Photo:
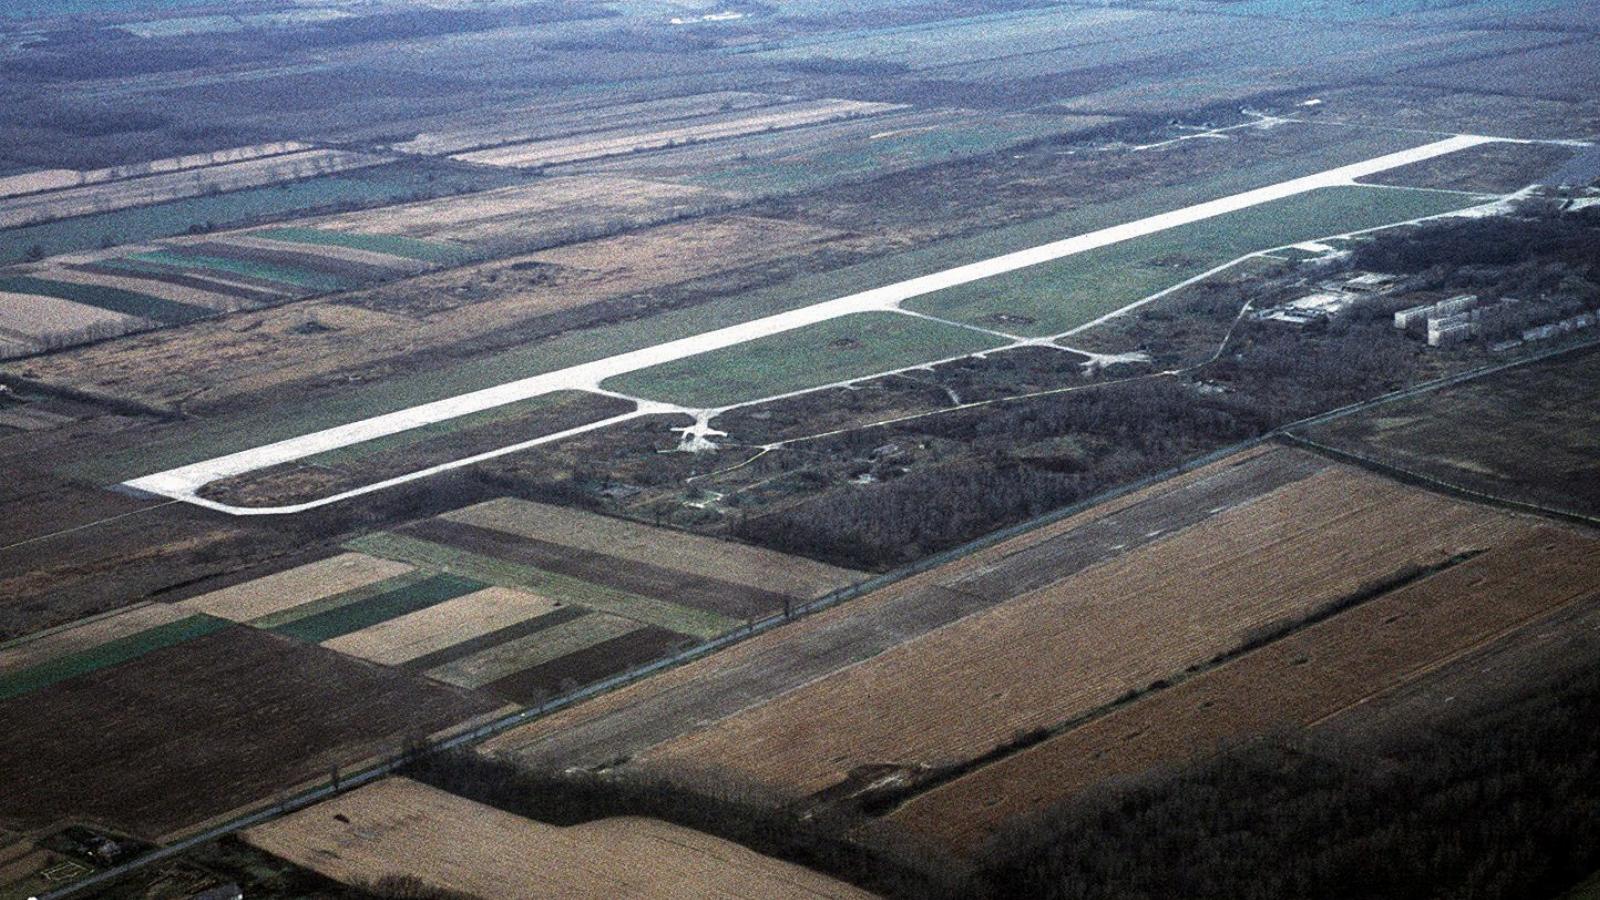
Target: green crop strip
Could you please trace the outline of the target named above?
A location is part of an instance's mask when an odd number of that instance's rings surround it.
[[[449,574],[440,574],[375,596],[290,622],[272,629],[276,633],[314,643],[318,643],[363,629],[482,589],[487,586],[484,582]]]
[[[27,276],[0,276],[0,292],[43,295],[80,303],[113,312],[150,319],[169,324],[188,321],[212,314],[211,310],[117,288],[55,281]]]
[[[73,677],[130,661],[151,652],[223,630],[231,625],[229,621],[204,615],[195,615],[108,642],[99,646],[45,662],[8,675],[0,676],[0,701],[41,689]]]

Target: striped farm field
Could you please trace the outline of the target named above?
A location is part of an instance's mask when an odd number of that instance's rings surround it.
[[[252,231],[247,234],[277,242],[306,245],[339,247],[443,264],[459,264],[473,259],[477,254],[471,248],[445,241],[425,240],[399,235],[370,233],[307,227],[279,227]]]
[[[0,291],[0,333],[28,341],[30,346],[41,348],[56,335],[72,335],[103,328],[114,334],[136,329],[145,324],[144,319],[50,296]]]
[[[526,591],[492,586],[324,642],[324,647],[384,665],[400,665],[547,614],[558,608],[555,602]]]
[[[0,293],[30,294],[54,297],[120,314],[145,318],[168,324],[188,321],[211,314],[211,309],[179,303],[140,293],[98,285],[79,284],[21,275],[0,275]]]
[[[426,674],[436,680],[466,688],[479,688],[527,668],[558,660],[563,657],[640,629],[641,623],[602,613],[592,613],[490,648],[473,655],[430,670]]]
[[[194,612],[177,605],[158,603],[143,603],[105,615],[84,620],[12,641],[0,646],[0,675],[15,673],[53,660],[89,650],[104,644],[189,617]]]
[[[481,582],[449,574],[438,574],[353,602],[273,627],[274,632],[314,643],[320,643],[481,590],[488,585]]]
[[[1561,606],[1600,595],[1600,540],[1573,532],[1537,526],[1472,559],[1405,586],[1086,723],[918,796],[894,812],[891,818],[959,850],[972,850],[1008,823],[1045,810],[1108,779],[1187,760],[1191,755],[1230,740],[1283,727],[1307,727],[1395,688]]]
[[[656,820],[637,818],[605,819],[569,827],[546,825],[406,779],[389,778],[244,832],[242,838],[254,846],[345,884],[370,884],[390,875],[415,878],[431,889],[479,897],[532,896],[603,900],[625,897],[803,900],[868,898],[870,894],[799,866],[758,854],[738,844]]]
[[[645,597],[465,549],[396,533],[376,533],[354,539],[345,544],[349,549],[408,562],[440,571],[453,572],[487,583],[526,588],[540,595],[688,635],[705,638],[718,636],[742,624],[738,619],[659,598]]]
[[[617,558],[622,566],[629,560],[811,599],[865,578],[865,574],[753,546],[638,523],[579,510],[511,498],[499,498],[445,514],[440,518]]]
[[[331,291],[349,287],[355,284],[353,280],[305,269],[221,256],[182,252],[174,249],[133,254],[131,260],[205,272],[212,271],[283,284],[305,289]]]
[[[0,701],[35,691],[68,679],[127,662],[154,651],[220,631],[232,625],[228,621],[202,615],[192,615],[100,643],[95,646],[58,656],[0,675]]]
[[[411,572],[414,568],[407,564],[357,553],[345,553],[182,601],[181,605],[194,611],[240,622],[247,622]]]
[[[656,747],[640,758],[657,765],[714,766],[801,796],[841,783],[856,767],[887,763],[936,766],[972,759],[1030,729],[1054,726],[1237,648],[1265,628],[1305,617],[1398,573],[1518,539],[1534,527],[1521,520],[1404,487],[1353,469],[1330,467],[1168,535],[911,641],[705,728]]]

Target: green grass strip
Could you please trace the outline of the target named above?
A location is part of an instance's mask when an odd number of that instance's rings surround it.
[[[470,248],[456,244],[388,234],[371,234],[304,227],[279,227],[252,231],[249,235],[281,242],[341,247],[439,263],[461,263],[475,258],[478,254]]]
[[[254,619],[247,623],[254,627],[271,630],[287,624],[345,606],[364,601],[382,594],[417,583],[430,577],[435,573],[424,571],[410,571],[380,581]]]
[[[345,542],[347,548],[373,555],[457,573],[501,586],[528,588],[547,597],[704,639],[716,637],[744,623],[713,612],[696,609],[659,599],[644,597],[589,583],[578,579],[411,537],[387,533],[374,533]]]
[[[1001,337],[898,313],[874,312],[850,315],[608,379],[602,386],[619,392],[696,407],[713,407],[765,397],[993,348],[1008,343]]]
[[[1038,336],[1062,333],[1241,256],[1266,249],[1443,213],[1482,202],[1485,198],[1426,191],[1355,186],[1320,189],[1255,206],[910,299],[905,308],[935,316]],[[1033,320],[995,324],[998,313]]]
[[[27,276],[0,276],[0,292],[42,295],[63,299],[114,312],[151,319],[168,324],[189,321],[212,314],[212,310],[112,287],[55,281]]]
[[[0,677],[0,701],[41,689],[73,677],[130,661],[151,652],[223,630],[233,624],[226,620],[198,614],[117,639],[87,650],[55,659]]]
[[[451,574],[438,574],[412,584],[271,629],[276,633],[313,643],[318,643],[363,629],[482,589],[487,586],[484,582]]]
[[[154,251],[131,255],[130,259],[189,269],[224,272],[296,286],[312,290],[341,290],[356,285],[358,281],[330,274],[270,263],[199,254],[192,255],[163,251]]]

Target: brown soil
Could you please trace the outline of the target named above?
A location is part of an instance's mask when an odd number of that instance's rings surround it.
[[[243,627],[235,627],[0,703],[0,727],[10,737],[0,749],[0,819],[24,831],[64,821],[94,821],[149,839],[179,831],[243,805],[266,800],[302,782],[327,776],[333,764],[349,765],[490,710],[493,704],[465,693]]]

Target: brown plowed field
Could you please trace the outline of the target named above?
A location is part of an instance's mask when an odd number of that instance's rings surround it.
[[[408,738],[424,736],[489,711],[495,705],[470,694],[243,627],[234,627],[0,703],[0,800],[0,822],[23,832],[65,820],[93,820],[150,840],[185,829],[241,806],[264,801],[303,782],[326,776],[332,764],[352,764],[380,753],[396,752]]]
[[[1404,682],[1544,613],[1580,598],[1600,596],[1600,542],[1571,532],[1529,527],[1480,556],[1371,601],[942,786],[907,803],[891,818],[961,849],[969,850],[1006,823],[1045,809],[1107,779],[1181,761],[1229,739],[1286,726],[1307,726]]]
[[[607,819],[564,828],[536,822],[405,779],[392,777],[243,833],[244,839],[253,845],[346,884],[370,883],[391,875],[415,877],[433,888],[482,897],[531,896],[612,900],[624,897],[687,898],[867,898],[868,894],[810,870],[755,853],[739,845],[657,820],[630,818]]]
[[[1294,451],[1264,447],[1248,451],[971,553],[952,562],[737,645],[708,658],[663,673],[502,735],[484,745],[487,753],[514,755],[540,766],[589,765],[633,754],[796,689],[957,621],[1005,603],[1012,596],[998,591],[1005,585],[1058,580],[1155,539],[1163,524],[1199,521],[1326,467],[1322,459]],[[988,584],[981,593],[966,588],[969,583]],[[1019,574],[1017,568],[1043,568]]]
[[[1355,470],[1331,468],[1168,537],[912,642],[722,722],[652,749],[643,759],[653,764],[721,768],[795,794],[810,794],[842,781],[856,767],[875,764],[938,765],[973,758],[1029,729],[1056,724],[1239,646],[1257,629],[1301,616],[1410,566],[1433,564],[1464,551],[1494,546],[1529,529],[1519,520],[1402,487]]]
[[[528,703],[560,694],[574,685],[587,685],[663,657],[687,642],[683,635],[656,626],[648,626],[540,664],[534,665],[485,685],[484,689],[516,701]]]
[[[458,241],[490,247],[506,247],[542,243],[556,243],[556,236],[593,230],[608,222],[630,220],[639,225],[676,218],[680,211],[714,206],[728,199],[721,193],[700,188],[620,177],[582,176],[542,179],[533,184],[340,215],[311,223],[318,227],[344,228],[356,231]]]
[[[621,565],[636,564],[679,572],[692,576],[809,599],[868,577],[862,573],[757,547],[634,522],[583,511],[510,498],[500,498],[441,515],[440,519],[557,545],[582,553],[609,555]]]
[[[356,553],[346,553],[314,562],[182,601],[178,605],[190,610],[240,622],[247,622],[297,606],[410,572],[414,568],[407,564]]]
[[[31,637],[0,650],[0,674],[19,671],[35,666],[47,661],[87,650],[114,640],[188,617],[192,611],[177,606],[159,603],[143,603],[118,612]]]
[[[462,642],[478,638],[544,615],[557,608],[555,602],[526,591],[502,587],[489,587],[322,643],[324,647],[384,665],[398,665],[445,650]]]
[[[684,281],[782,259],[811,258],[846,242],[845,251],[869,240],[839,237],[834,231],[741,216],[708,218],[653,227],[623,236],[569,245],[547,259],[570,259],[573,266],[539,266],[546,254],[468,266],[389,283],[369,290],[165,330],[113,346],[92,345],[28,362],[41,379],[160,405],[182,401],[186,410],[228,412],[263,397],[276,401],[301,382],[325,383],[346,394],[350,375],[366,381],[391,373],[413,373],[431,352],[478,342],[503,340],[507,331],[536,320],[566,316],[589,322],[609,314],[603,309]],[[135,276],[214,291],[235,291],[253,303],[276,304],[283,297],[178,274]],[[308,332],[310,320],[327,327]]]
[[[804,599],[707,576],[693,574],[596,552],[439,518],[415,523],[399,530],[404,534],[552,572],[641,596],[658,598],[735,617],[761,617],[783,609],[786,602]]]
[[[839,119],[875,115],[899,108],[895,105],[860,101],[824,99],[792,102],[742,113],[718,114],[676,122],[666,126],[641,130],[633,127],[510,145],[458,155],[456,159],[487,165],[522,167],[541,167],[636,153],[656,149],[822,124]]]

